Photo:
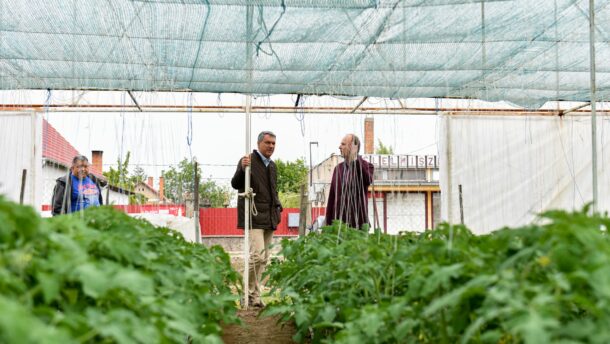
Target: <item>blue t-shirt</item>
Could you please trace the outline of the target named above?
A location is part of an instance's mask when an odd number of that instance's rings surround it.
[[[99,206],[99,190],[95,182],[93,182],[89,177],[85,177],[82,181],[73,175],[71,175],[72,192],[71,195],[71,212],[79,211],[80,210],[85,209],[91,206]]]

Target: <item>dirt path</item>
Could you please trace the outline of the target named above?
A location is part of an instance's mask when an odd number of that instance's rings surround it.
[[[282,327],[277,321],[277,317],[258,317],[259,310],[239,310],[237,313],[242,320],[244,324],[243,326],[235,325],[226,326],[223,330],[224,334],[222,338],[224,343],[229,344],[238,344],[242,343],[259,344],[291,344],[295,342],[291,338],[296,332],[293,325],[286,325]]]
[[[292,338],[296,332],[294,325],[290,324],[285,325],[277,324],[278,317],[258,317],[259,310],[238,310],[237,313],[244,325],[231,325],[223,327],[223,342],[227,344],[238,344],[242,343],[259,344],[290,344],[295,343]],[[241,274],[244,268],[243,258],[238,255],[231,255],[231,263],[233,268]],[[270,301],[263,294],[263,301],[268,302]]]

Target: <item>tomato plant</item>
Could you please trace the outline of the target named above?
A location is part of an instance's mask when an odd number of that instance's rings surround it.
[[[610,243],[606,231],[610,226],[610,220],[604,216],[586,216],[586,209],[580,212],[551,211],[542,214],[540,223],[512,229],[503,229],[487,235],[475,236],[466,227],[443,224],[436,230],[401,236],[366,233],[334,225],[295,241],[282,241],[283,262],[274,262],[269,270],[270,283],[279,295],[279,301],[267,308],[266,315],[279,314],[284,321],[294,321],[298,330],[295,340],[301,341],[351,343],[521,343],[582,342],[605,343],[610,341]]]
[[[232,294],[231,287],[236,285],[239,275],[230,267],[230,257],[219,247],[207,248],[201,245],[186,242],[179,233],[163,228],[157,228],[145,221],[135,219],[108,207],[92,208],[80,213],[48,219],[41,219],[32,208],[16,205],[0,198],[0,343],[86,343],[91,342],[142,343],[184,343],[188,336],[195,342],[220,342],[220,322],[233,323],[238,321],[235,314],[236,296]]]

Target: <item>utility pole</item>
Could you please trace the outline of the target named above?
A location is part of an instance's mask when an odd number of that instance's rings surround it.
[[[20,204],[23,205],[24,195],[26,183],[27,169],[23,169],[22,172],[21,186],[20,193]]]
[[[299,237],[306,235],[306,228],[308,221],[308,215],[309,203],[308,194],[305,183],[302,183],[300,189],[300,204],[299,227]]]
[[[313,220],[311,217],[311,213],[313,206],[312,207],[313,202],[309,202],[309,194],[313,192],[315,194],[316,190],[313,186],[313,170],[312,153],[311,149],[312,145],[318,146],[318,141],[309,142],[309,161],[310,167],[309,171],[310,177],[309,189],[308,187],[307,197],[303,198],[303,191],[301,191],[301,208],[306,201],[308,206],[306,212],[306,223],[310,223],[313,227]],[[305,234],[305,229],[303,229],[303,234],[301,234],[301,226],[299,226],[299,235],[301,236]],[[302,209],[301,212],[302,214]]]
[[[310,181],[309,186],[310,184],[310,190],[314,189],[313,188],[313,172],[312,155],[311,146],[315,144],[317,146],[318,146],[318,142],[316,141],[314,142],[309,142],[309,155],[310,171],[309,169],[310,175]]]
[[[199,185],[198,164],[196,160],[193,162],[194,172],[194,188],[193,192],[194,202],[194,207],[193,205],[194,211],[193,213],[194,217],[194,222],[195,234],[196,242],[200,244],[201,242],[200,222],[199,221],[200,214],[199,195],[198,190],[199,192]]]

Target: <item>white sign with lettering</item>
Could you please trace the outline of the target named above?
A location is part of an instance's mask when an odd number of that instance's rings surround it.
[[[373,154],[371,155],[363,155],[362,158],[376,167],[387,168],[414,169],[437,168],[439,167],[439,160],[437,156],[433,155],[426,155],[422,156],[416,155],[381,155]]]
[[[396,155],[391,155],[390,158],[390,167],[394,168],[398,168],[399,166],[399,157]]]

